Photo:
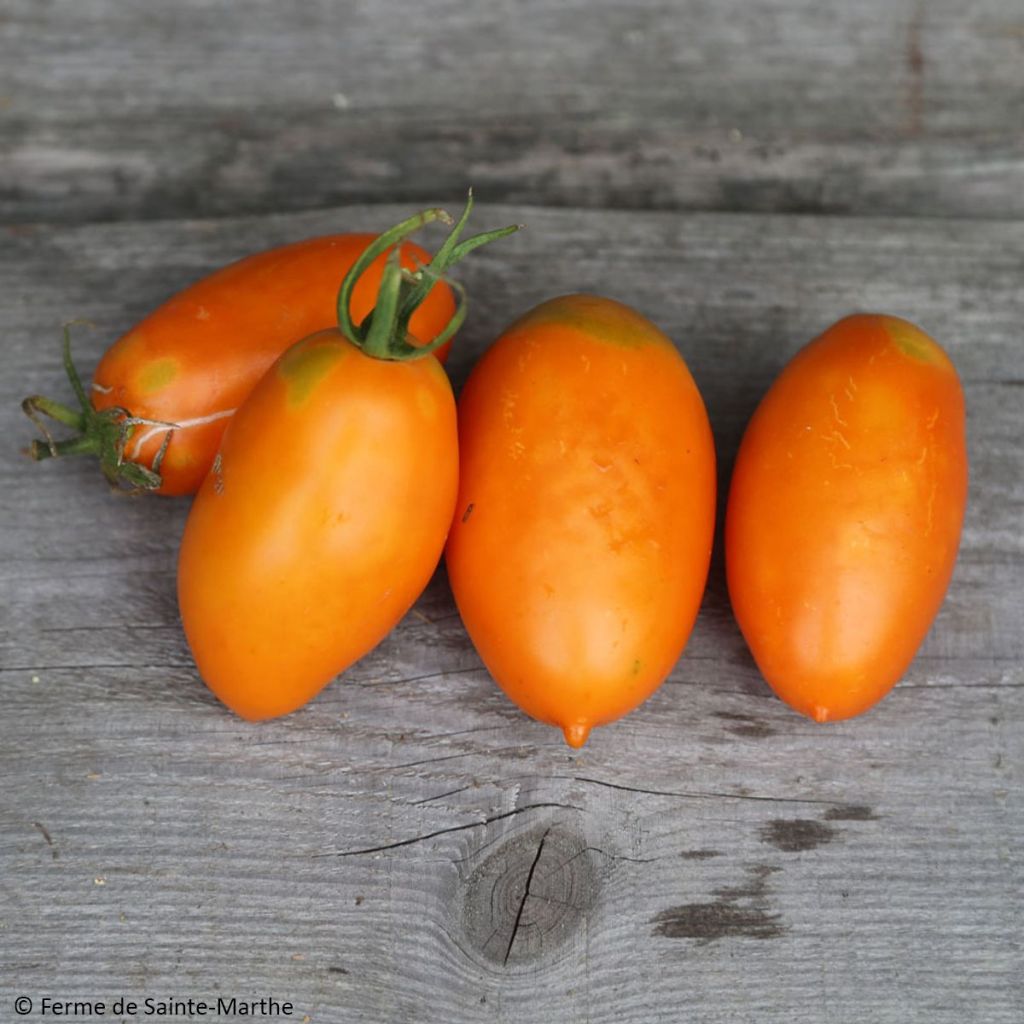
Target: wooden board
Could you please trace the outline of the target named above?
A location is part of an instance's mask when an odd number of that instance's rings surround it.
[[[79,315],[98,325],[75,336],[83,367],[148,308],[215,265],[257,248],[331,229],[385,227],[407,209],[369,207],[214,221],[19,228],[1,234],[0,513],[0,773],[0,1002],[6,1020],[14,998],[278,998],[312,1021],[826,1022],[1017,1024],[1024,1014],[1021,966],[1024,815],[1020,776],[1024,729],[1021,409],[1024,225],[989,222],[568,211],[481,206],[479,227],[523,220],[528,230],[474,257],[461,276],[474,298],[451,370],[457,383],[503,324],[532,303],[559,291],[600,290],[636,305],[676,339],[708,401],[725,479],[745,420],[773,375],[798,346],[841,314],[864,307],[909,316],[945,342],[966,382],[972,467],[971,499],[956,579],[937,623],[905,680],[879,708],[860,719],[821,728],[785,709],[761,682],[729,613],[719,553],[692,643],[669,680],[640,710],[570,752],[556,731],[524,718],[490,682],[462,629],[442,572],[392,636],[310,706],[285,720],[253,727],[227,714],[198,682],[178,625],[174,588],[175,548],[188,506],[184,501],[116,499],[85,463],[33,465],[15,452],[32,436],[15,403],[31,390],[60,395],[58,323]]]
[[[5,0],[0,21],[0,218],[17,221],[157,218],[316,208],[336,202],[432,202],[459,194],[471,183],[489,200],[567,206],[1003,217],[1024,215],[1024,11],[1019,0],[860,0],[856,3],[786,0],[520,0],[516,2],[362,0],[130,3],[119,0]]]

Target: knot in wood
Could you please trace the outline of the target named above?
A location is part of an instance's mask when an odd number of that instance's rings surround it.
[[[521,965],[548,958],[575,930],[595,896],[598,880],[592,851],[580,834],[560,826],[541,826],[506,841],[474,870],[464,883],[463,929],[472,947],[488,961],[505,966]]]

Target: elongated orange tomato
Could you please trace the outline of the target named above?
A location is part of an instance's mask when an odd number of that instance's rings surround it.
[[[904,674],[938,612],[954,568],[967,494],[964,397],[954,365],[938,344],[911,323],[896,317],[860,314],[839,321],[794,356],[763,399],[746,430],[733,473],[727,510],[726,545],[728,585],[734,612],[760,670],[777,694],[796,710],[821,722],[855,716],[879,701]]]
[[[207,473],[228,419],[274,360],[290,345],[337,322],[336,298],[340,281],[376,236],[363,233],[314,238],[250,256],[199,281],[158,308],[112,346],[100,361],[94,376],[92,402],[97,411],[117,405],[158,425],[141,424],[125,446],[128,457],[150,466],[167,432],[159,423],[177,423],[162,461],[160,494],[194,493]],[[454,297],[442,281],[417,310],[408,328],[423,343],[432,341],[454,313]],[[352,316],[358,323],[373,307],[386,257],[383,253],[358,281],[352,293]],[[410,270],[429,262],[430,254],[413,242],[404,243],[401,263]]]
[[[456,514],[446,556],[451,585],[466,628],[493,677],[513,701],[534,718],[561,727],[570,746],[581,747],[593,726],[610,722],[636,707],[662,683],[685,646],[701,601],[712,545],[715,499],[715,460],[712,436],[703,402],[686,365],[670,341],[652,323],[619,302],[588,295],[571,295],[544,302],[512,325],[481,359],[468,380],[459,402],[461,478]]]
[[[31,453],[39,459],[58,454],[97,454],[107,477],[166,495],[193,494],[207,473],[230,416],[272,363],[290,345],[337,322],[336,300],[340,281],[376,236],[369,234],[344,234],[313,238],[251,255],[211,274],[169,299],[114,343],[98,363],[85,411],[77,412],[38,398],[33,408],[81,431],[81,436],[54,443],[35,442]],[[417,308],[408,325],[411,335],[423,344],[433,341],[456,310],[451,289],[441,280]],[[372,310],[386,255],[382,253],[357,282],[351,296],[353,318],[358,323]],[[429,262],[430,254],[410,241],[401,247],[401,264],[411,271]],[[111,413],[113,420],[91,417],[91,411]],[[436,353],[444,361],[448,344]],[[427,221],[442,211],[427,211]]]
[[[230,421],[213,464],[193,503],[180,549],[178,590],[183,626],[202,678],[222,701],[246,719],[264,719],[288,713],[310,700],[326,683],[377,644],[416,600],[439,561],[453,514],[459,472],[455,401],[445,371],[429,351],[444,344],[463,321],[465,302],[430,345],[418,347],[406,330],[409,310],[426,295],[432,282],[410,278],[401,268],[397,249],[387,258],[373,315],[357,325],[352,315],[351,290],[373,258],[419,226],[415,217],[379,237],[359,258],[342,283],[338,299],[339,327],[316,333],[287,350],[259,381]],[[441,263],[508,232],[508,228],[455,243],[470,209],[470,204],[437,256]]]
[[[384,637],[422,592],[440,557],[454,508],[458,471],[455,404],[445,372],[434,357],[400,363],[369,357],[335,330],[327,330],[293,347],[273,366],[244,401],[228,427],[214,468],[197,494],[184,532],[179,561],[179,602],[185,632],[203,680],[223,702],[246,719],[265,719],[295,710]]]

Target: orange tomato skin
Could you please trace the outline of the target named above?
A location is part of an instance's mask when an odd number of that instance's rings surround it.
[[[794,356],[767,393],[747,427],[732,475],[726,522],[726,556],[729,591],[735,615],[761,672],[779,697],[796,710],[820,722],[856,716],[884,697],[906,671],[938,611],[953,572],[967,496],[967,466],[964,398],[955,368],[943,350],[918,327],[895,317],[861,314],[842,319]]]
[[[686,645],[703,593],[712,543],[716,489],[714,444],[703,402],[683,359],[659,329],[631,309],[606,298],[572,294],[541,304],[510,327],[476,365],[459,399],[461,476],[456,515],[446,553],[449,578],[463,621],[486,666],[507,695],[533,718],[561,727],[570,746],[582,746],[591,728],[622,716],[646,699],[664,680]]]
[[[202,678],[224,703],[244,718],[257,721],[285,714],[309,701],[331,679],[375,646],[406,612],[425,587],[440,558],[453,513],[458,477],[457,425],[454,398],[444,370],[432,355],[408,363],[370,359],[333,329],[313,335],[286,352],[253,389],[230,422],[214,465],[195,498],[185,529],[179,558],[178,595],[184,629]]]
[[[369,234],[345,234],[313,238],[251,255],[207,276],[169,299],[114,343],[96,366],[91,402],[97,410],[119,405],[140,418],[184,425],[173,434],[161,466],[162,485],[156,493],[175,495],[195,493],[207,473],[229,418],[274,360],[289,346],[315,332],[337,325],[336,297],[344,275],[376,236]],[[453,315],[456,306],[450,288],[441,281],[411,318],[410,332],[428,342],[438,335]],[[386,253],[372,264],[353,289],[352,318],[358,324],[374,306]],[[140,424],[126,446],[127,457],[151,466],[167,431]],[[430,253],[409,242],[402,245],[402,263],[411,269],[430,260]],[[444,345],[437,355],[443,361],[450,345]]]

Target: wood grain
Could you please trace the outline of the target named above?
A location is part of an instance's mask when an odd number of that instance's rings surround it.
[[[197,680],[178,626],[174,592],[175,547],[188,505],[183,501],[115,499],[87,464],[31,464],[15,452],[32,434],[15,401],[30,390],[59,393],[58,322],[87,315],[98,327],[75,338],[83,367],[145,310],[208,269],[252,249],[340,227],[382,228],[407,211],[392,206],[213,221],[23,228],[0,235],[4,368],[0,378],[0,677],[5,702],[0,721],[0,1006],[21,994],[86,998],[274,995],[314,1021],[788,1022],[1015,1022],[1024,1014],[1020,973],[1024,819],[1020,774],[1024,744],[1020,403],[1024,225],[965,221],[614,213],[481,206],[479,226],[523,220],[528,230],[473,257],[463,272],[473,306],[451,366],[456,383],[507,319],[548,294],[599,289],[638,306],[677,340],[707,398],[725,479],[744,422],[774,373],[797,347],[844,311],[878,308],[920,321],[947,345],[965,380],[970,414],[971,500],[958,572],[940,618],[905,680],[881,706],[861,719],[820,727],[789,712],[761,682],[729,614],[719,556],[691,645],[667,683],[639,710],[572,753],[553,729],[528,721],[495,689],[464,635],[442,572],[393,635],[310,706],[285,720],[254,727],[227,714]]]
[[[1001,217],[1024,215],[1024,15],[1019,0],[876,0],[823,4],[817,0],[522,0],[518,3],[379,0],[320,0],[299,5],[262,0],[233,4],[193,0],[141,5],[114,0],[5,0],[0,23],[0,218],[13,222],[156,218],[304,209],[344,202],[431,202],[461,193],[470,182],[490,200],[565,206]]]

